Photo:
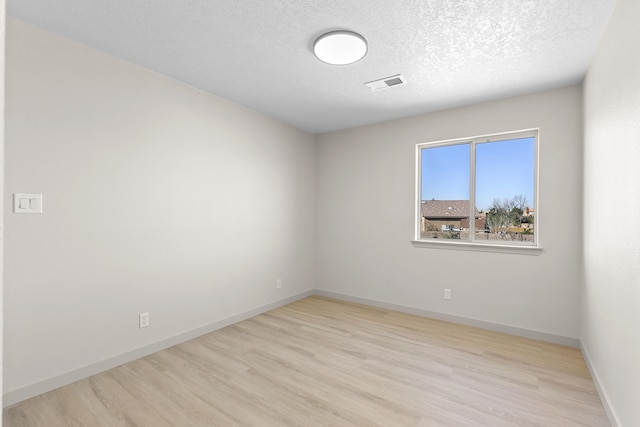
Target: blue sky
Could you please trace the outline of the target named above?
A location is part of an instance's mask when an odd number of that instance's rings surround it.
[[[534,137],[478,144],[476,144],[476,207],[481,210],[486,210],[495,198],[503,199],[523,194],[532,208],[534,200]],[[422,149],[422,199],[459,200],[469,200],[470,144],[424,148]]]

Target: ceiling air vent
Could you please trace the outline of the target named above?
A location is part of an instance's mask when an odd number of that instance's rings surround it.
[[[406,79],[402,74],[396,75],[377,80],[366,83],[364,84],[368,87],[373,91],[375,91],[403,85],[407,84]]]

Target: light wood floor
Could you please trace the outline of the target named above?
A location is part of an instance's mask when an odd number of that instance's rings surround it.
[[[319,297],[310,297],[26,401],[4,410],[4,427],[29,426],[320,426],[447,426],[545,426],[610,426],[579,350],[517,337]]]

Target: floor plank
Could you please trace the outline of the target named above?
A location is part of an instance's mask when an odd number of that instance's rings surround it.
[[[381,309],[314,296],[296,302],[31,399],[4,410],[4,427],[106,426],[391,426],[442,427],[488,426],[601,427],[609,424],[581,353],[577,349]]]

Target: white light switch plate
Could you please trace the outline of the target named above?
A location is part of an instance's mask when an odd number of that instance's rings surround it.
[[[42,200],[42,194],[36,194],[14,193],[14,213],[20,214],[25,213],[43,213]]]

